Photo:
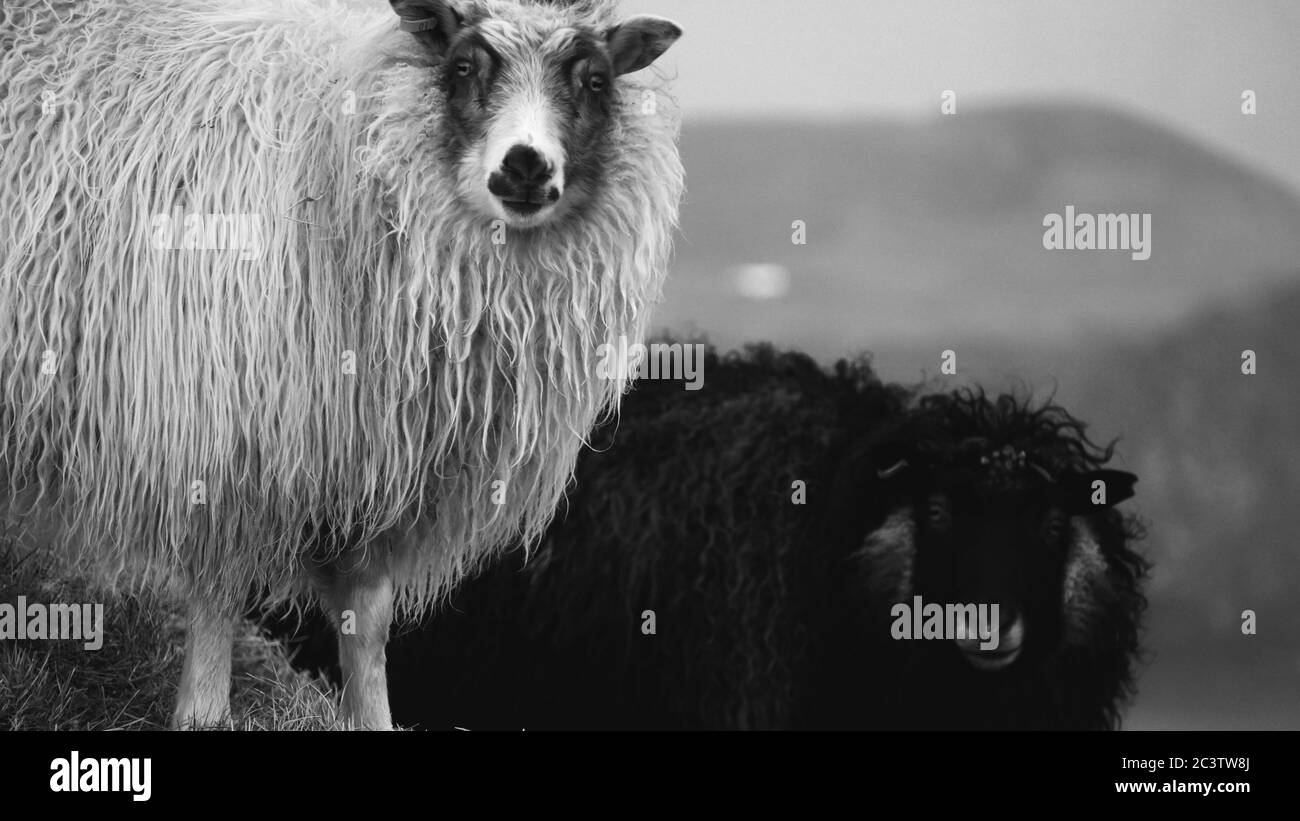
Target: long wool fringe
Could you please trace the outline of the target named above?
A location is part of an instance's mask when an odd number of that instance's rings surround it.
[[[363,13],[327,0],[181,0],[164,8],[148,0],[8,1],[0,12],[0,278],[0,485],[15,516],[22,498],[54,513],[67,554],[113,579],[151,582],[184,575],[193,590],[230,604],[258,587],[288,597],[300,587],[303,533],[328,528],[359,544],[390,549],[403,613],[422,612],[486,556],[511,542],[538,538],[562,496],[583,439],[627,387],[623,380],[596,378],[599,344],[644,337],[649,307],[658,300],[682,187],[673,101],[657,89],[657,113],[642,114],[642,87],[625,87],[606,185],[583,220],[499,239],[492,222],[459,205],[454,182],[436,173],[441,104],[429,71],[384,7]],[[158,248],[155,218],[179,207],[186,214],[251,214],[262,226],[258,252]]]

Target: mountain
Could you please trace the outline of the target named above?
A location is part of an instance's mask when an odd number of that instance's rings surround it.
[[[1130,726],[1153,728],[1300,728],[1300,556],[1293,517],[1300,494],[1300,381],[1293,363],[1300,346],[1300,281],[1270,290],[1243,304],[1226,304],[1204,311],[1179,327],[1142,342],[1128,341],[1081,356],[1069,390],[1078,413],[1124,435],[1120,446],[1125,463],[1140,476],[1137,505],[1151,527],[1145,550],[1153,561],[1148,638],[1152,662],[1144,678]],[[1248,609],[1256,614],[1255,635],[1242,633],[1242,613]],[[1256,373],[1242,373],[1244,349],[1255,352]]]
[[[1295,537],[1294,506],[1300,498],[1300,383],[1294,363],[1300,344],[1300,282],[1267,292],[1251,303],[1208,310],[1176,329],[1142,343],[1126,342],[1084,358],[1077,385],[1071,387],[1081,414],[1105,420],[1106,427],[1122,433],[1126,461],[1142,478],[1143,511],[1155,524],[1152,535],[1160,568],[1153,591],[1193,602],[1197,618],[1185,620],[1185,638],[1239,635],[1241,610],[1267,608],[1277,617],[1271,625],[1287,624],[1297,650],[1296,594],[1300,591],[1300,554]],[[1242,373],[1244,350],[1255,352],[1256,373]]]
[[[1198,306],[1287,277],[1300,257],[1300,202],[1293,192],[1178,133],[1127,113],[1099,107],[1017,105],[947,118],[853,123],[687,122],[681,143],[689,187],[682,214],[684,237],[658,318],[664,326],[704,328],[721,345],[768,336],[825,357],[928,340],[937,332],[972,341],[1066,340],[1083,331],[1142,332],[1188,317]],[[1071,205],[1080,213],[1150,213],[1153,256],[1138,262],[1125,252],[1050,251],[1043,248],[1043,217]],[[746,277],[779,281],[756,291],[776,298],[749,299]],[[806,223],[806,245],[792,244],[792,222]]]

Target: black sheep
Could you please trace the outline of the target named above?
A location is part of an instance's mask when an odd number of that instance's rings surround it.
[[[859,646],[864,635],[875,637],[883,653],[872,662],[842,652],[827,655],[828,670],[818,677],[832,689],[813,704],[827,706],[814,721],[827,726],[844,719],[842,706],[866,695],[859,719],[873,727],[948,729],[1101,729],[1117,727],[1121,707],[1132,694],[1147,563],[1131,548],[1143,535],[1137,521],[1112,507],[1132,495],[1136,476],[1104,467],[1114,449],[1093,446],[1079,421],[1053,403],[1036,408],[1008,394],[992,400],[979,391],[957,391],[924,397],[900,420],[866,439],[839,467],[827,520],[831,530],[816,589],[827,591],[819,623],[828,625],[831,647]],[[999,604],[1000,624],[994,648],[980,650],[979,640],[899,640],[900,603],[914,604],[917,597],[930,604]],[[853,570],[843,573],[846,554]]]
[[[1126,546],[1135,529],[1110,507],[1132,487],[1129,474],[1106,473],[1109,505],[1080,507],[1080,488],[1110,455],[1090,446],[1079,424],[1054,406],[1032,412],[1008,397],[993,402],[971,392],[915,398],[909,390],[880,383],[865,360],[842,362],[829,374],[805,356],[753,345],[742,354],[705,357],[703,391],[685,391],[679,382],[642,381],[625,401],[620,418],[600,428],[578,466],[575,489],[528,563],[518,554],[463,587],[437,617],[389,645],[389,678],[395,720],[430,728],[661,728],[1110,727],[1129,688],[1145,566]],[[965,660],[995,665],[1006,653],[964,653],[969,643],[892,640],[890,610],[916,593],[933,602],[958,593],[1017,609],[1022,646],[1005,670],[977,670]],[[925,515],[940,490],[947,491],[948,538]],[[1064,550],[1071,534],[1094,533],[1089,547],[1076,537],[1071,561],[1036,547]],[[1064,602],[1067,576],[1071,605],[1054,614],[1044,605],[1053,587]],[[1077,516],[1063,524],[1044,512],[1052,503]],[[968,565],[979,584],[953,584]],[[950,550],[958,539],[973,548],[966,554]],[[998,461],[1008,446],[1013,465]]]

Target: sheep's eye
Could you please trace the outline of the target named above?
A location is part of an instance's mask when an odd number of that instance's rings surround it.
[[[593,74],[588,80],[588,88],[593,92],[599,93],[606,89],[608,81],[604,74]]]
[[[462,78],[470,76],[474,70],[474,66],[473,62],[467,59],[460,59],[455,62],[454,67],[454,71],[457,76]]]
[[[931,528],[941,529],[946,527],[950,520],[950,511],[947,499],[941,496],[933,496],[927,501],[926,512],[927,521]]]
[[[1046,538],[1050,543],[1054,543],[1058,541],[1063,537],[1065,530],[1065,523],[1063,518],[1060,514],[1053,513],[1048,516],[1044,523],[1044,534]]]

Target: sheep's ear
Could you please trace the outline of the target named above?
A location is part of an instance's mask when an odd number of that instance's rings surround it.
[[[390,0],[393,9],[401,20],[400,26],[402,30],[409,32],[440,57],[445,53],[463,24],[463,19],[448,0]]]
[[[899,480],[906,478],[913,469],[909,461],[903,457],[896,459],[887,459],[876,465],[876,477],[882,481]]]
[[[909,444],[913,440],[905,423],[896,422],[877,429],[856,444],[850,451],[849,462],[855,465],[859,475],[858,481],[874,482],[886,482],[893,488],[897,489],[913,480],[922,462]]]
[[[1135,496],[1134,486],[1138,479],[1134,474],[1116,470],[1103,469],[1079,474],[1073,474],[1062,479],[1062,486],[1066,496],[1066,507],[1073,514],[1083,514],[1101,507],[1110,507]]]
[[[682,30],[678,25],[667,19],[651,15],[636,15],[609,29],[605,35],[616,76],[642,69],[650,65],[680,38]]]
[[[869,479],[879,483],[880,487],[890,493],[907,494],[928,486],[935,477],[931,467],[921,455],[914,453],[896,452],[891,449],[887,452],[875,454],[871,466],[872,473]]]

